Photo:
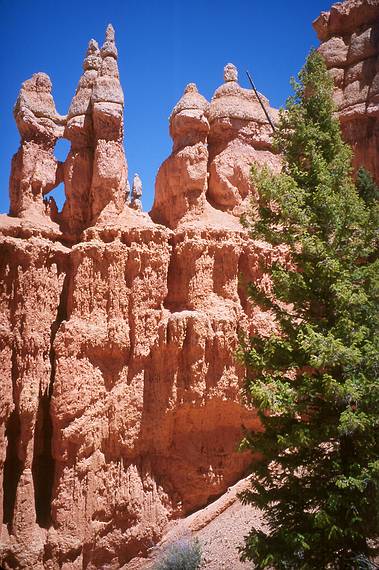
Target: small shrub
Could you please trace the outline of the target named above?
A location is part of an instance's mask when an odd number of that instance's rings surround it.
[[[154,566],[154,570],[196,570],[200,568],[202,555],[199,540],[180,539],[170,545],[165,549],[157,562]]]

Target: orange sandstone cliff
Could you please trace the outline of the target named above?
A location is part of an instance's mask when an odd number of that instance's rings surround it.
[[[3,568],[119,568],[137,555],[143,555],[159,539],[168,521],[203,506],[244,475],[251,458],[236,451],[244,427],[256,426],[256,416],[240,402],[244,371],[235,358],[239,331],[246,328],[246,315],[256,316],[253,327],[268,328],[269,320],[256,308],[250,307],[239,284],[239,273],[248,271],[247,279],[260,279],[263,263],[274,255],[266,245],[251,242],[239,222],[238,213],[250,193],[249,164],[254,160],[279,169],[279,158],[271,151],[270,128],[254,95],[239,86],[235,66],[225,68],[225,82],[209,104],[190,83],[169,119],[174,149],[157,174],[155,202],[150,216],[141,211],[141,181],[136,175],[130,192],[123,142],[123,94],[119,79],[114,31],[109,25],[102,48],[91,39],[83,65],[83,73],[66,117],[56,114],[49,77],[39,72],[23,84],[14,111],[21,138],[20,147],[13,159],[10,181],[10,216],[0,216],[1,266],[1,364],[2,370],[1,427],[2,518],[0,555]],[[54,158],[54,145],[61,136],[71,141],[71,147],[64,165]],[[66,200],[61,213],[47,193],[64,180]]]
[[[66,117],[57,115],[48,76],[39,72],[23,84],[14,111],[22,142],[12,161],[10,184],[10,216],[0,215],[0,360],[2,383],[0,406],[0,455],[2,524],[0,538],[0,565],[6,569],[117,569],[147,552],[160,538],[167,522],[204,506],[244,475],[252,457],[235,452],[243,429],[257,425],[256,415],[240,400],[244,371],[235,358],[239,333],[250,328],[266,331],[272,326],[268,315],[248,302],[238,276],[250,281],[264,279],[264,266],[283,252],[250,240],[238,219],[249,199],[256,197],[248,172],[253,161],[279,171],[280,158],[272,152],[269,125],[253,93],[239,86],[237,70],[230,63],[224,69],[224,81],[209,103],[191,82],[169,117],[173,149],[157,173],[155,199],[150,215],[141,211],[142,182],[136,175],[130,191],[123,141],[124,101],[119,77],[114,30],[109,25],[102,48],[91,39],[83,65],[83,72]],[[352,61],[348,53],[356,38],[370,36],[379,17],[377,0],[350,0],[334,7],[315,24],[324,43],[321,48],[336,80],[343,130],[358,156],[378,177],[378,157],[376,149],[375,74],[371,73],[364,102],[349,98],[348,70],[357,63],[354,82],[366,81],[366,61],[377,58],[378,49]],[[61,163],[54,157],[54,144],[63,136],[72,143],[66,162]],[[48,193],[64,180],[66,200],[61,213]],[[331,60],[342,40],[345,59]]]

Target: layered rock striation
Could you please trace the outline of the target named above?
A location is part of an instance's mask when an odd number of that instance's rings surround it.
[[[345,140],[352,146],[354,153],[354,163],[356,167],[365,166],[372,174],[377,182],[379,182],[379,75],[379,0],[344,0],[346,1],[334,4],[329,12],[323,12],[314,23],[314,27],[322,44],[319,49],[324,58],[335,85],[335,98]]]

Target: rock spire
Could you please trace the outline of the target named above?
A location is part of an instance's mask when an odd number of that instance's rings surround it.
[[[45,208],[43,197],[60,183],[63,178],[63,166],[54,156],[54,147],[56,142],[63,134],[65,118],[57,113],[51,91],[52,85],[49,76],[44,73],[37,73],[23,83],[14,108],[14,115],[21,139],[19,150],[13,157],[12,162],[9,188],[10,192],[10,215],[20,217],[44,216]]]
[[[207,185],[207,168],[208,158],[207,137],[209,130],[209,123],[206,115],[209,105],[207,101],[198,91],[197,86],[193,83],[189,83],[186,87],[182,96],[172,111],[170,118],[170,134],[173,140],[173,148],[172,153],[159,169],[156,180],[155,197],[154,203],[151,213],[153,220],[174,228],[182,219],[200,215],[204,208]]]
[[[101,65],[99,73],[95,81],[91,98],[92,108],[94,153],[93,172],[90,195],[91,211],[91,224],[95,223],[102,214],[120,213],[125,205],[125,191],[127,179],[127,166],[123,144],[124,128],[123,114],[124,108],[124,98],[122,88],[119,79],[119,73],[117,61],[118,54],[115,42],[114,28],[109,24],[106,31],[105,41],[100,51]]]
[[[71,142],[71,148],[65,164],[65,185],[66,201],[62,215],[64,230],[75,239],[87,227],[95,223],[103,213],[104,217],[120,213],[125,205],[125,193],[127,174],[127,166],[123,144],[123,121],[124,101],[123,92],[120,84],[117,60],[118,55],[115,40],[115,31],[110,23],[106,29],[105,40],[100,50],[96,40],[90,40],[83,64],[83,74],[80,79],[76,93],[70,106],[65,135]]]

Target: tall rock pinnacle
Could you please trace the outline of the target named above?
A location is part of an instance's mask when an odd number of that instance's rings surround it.
[[[77,89],[69,108],[65,133],[65,137],[71,141],[71,147],[65,163],[64,175],[66,200],[62,214],[62,219],[65,233],[76,238],[90,222],[90,191],[92,180],[92,165],[94,149],[92,113],[92,104],[91,100],[93,88],[102,63],[97,42],[91,38],[83,64],[83,73],[79,81]]]
[[[112,25],[108,25],[104,44],[100,50],[101,64],[100,70],[95,82],[92,94],[92,112],[95,150],[94,154],[93,173],[90,196],[91,208],[91,223],[95,223],[105,208],[116,213],[120,213],[125,205],[125,193],[127,182],[127,165],[123,145],[123,122],[124,98],[119,76],[114,30]]]
[[[71,142],[71,149],[65,164],[65,183],[66,201],[62,216],[66,233],[75,239],[88,226],[95,223],[105,208],[108,212],[119,213],[125,205],[125,194],[127,179],[127,165],[123,145],[123,121],[124,99],[119,77],[114,29],[110,23],[107,28],[104,43],[100,50],[96,41],[90,40],[83,64],[83,74],[80,79],[76,93],[70,106],[65,135]]]
[[[14,108],[14,115],[21,138],[20,148],[13,158],[10,179],[10,214],[14,216],[25,217],[35,214],[44,215],[45,208],[42,197],[57,186],[62,180],[62,165],[54,156],[54,146],[57,140],[63,133],[65,117],[58,115],[51,92],[52,86],[50,79],[45,73],[37,73],[23,83]]]
[[[163,163],[158,172],[156,183],[155,201],[151,213],[153,220],[173,228],[185,217],[198,215],[203,211],[207,186],[207,165],[208,161],[207,138],[209,130],[209,125],[206,115],[209,103],[199,92],[195,84],[191,83],[186,86],[183,95],[172,111],[170,119],[170,134],[173,140],[173,151],[169,158]]]

